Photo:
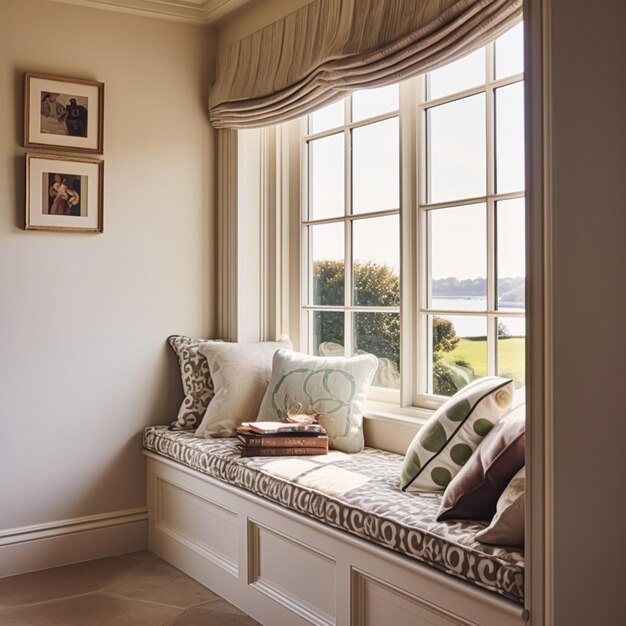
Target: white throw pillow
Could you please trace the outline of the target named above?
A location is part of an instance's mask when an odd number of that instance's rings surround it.
[[[418,432],[407,450],[401,472],[401,486],[403,490],[414,491],[443,491],[461,468],[467,461],[490,430],[506,413],[511,406],[513,398],[514,386],[512,379],[496,377],[485,377],[474,381],[459,391],[441,406]]]
[[[524,547],[525,492],[525,466],[512,479],[498,500],[495,514],[489,526],[475,535],[476,539],[482,543],[492,545],[518,547]]]
[[[326,430],[331,447],[348,453],[359,452],[363,449],[364,442],[362,424],[364,406],[368,390],[379,360],[372,354],[350,357],[315,357],[287,350],[278,350],[274,356],[271,380],[269,384],[258,415],[258,421],[284,421],[289,413],[298,410],[299,405],[304,413],[319,413],[319,421]]]
[[[215,393],[195,434],[200,437],[226,437],[235,435],[237,427],[244,421],[253,421],[256,417],[270,378],[273,355],[279,348],[291,348],[291,342],[288,340],[276,342],[244,343],[222,343],[208,342],[201,345],[199,351],[206,358],[214,385]]]

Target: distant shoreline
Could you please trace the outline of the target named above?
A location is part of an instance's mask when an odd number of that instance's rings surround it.
[[[432,296],[433,299],[461,300],[470,300],[485,299],[485,295],[442,295],[433,293]],[[519,308],[523,309],[526,304],[522,301],[501,301],[497,303],[499,307],[514,308]]]

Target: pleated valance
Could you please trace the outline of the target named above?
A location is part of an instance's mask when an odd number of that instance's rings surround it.
[[[432,70],[489,43],[522,16],[522,0],[314,0],[297,11],[220,51],[217,64],[217,77],[210,94],[210,116],[213,126],[220,128],[244,128],[265,126],[296,118],[344,97],[355,90],[386,85]]]

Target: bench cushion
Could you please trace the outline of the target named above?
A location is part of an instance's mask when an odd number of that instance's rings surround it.
[[[451,575],[499,594],[517,602],[523,602],[524,562],[522,550],[484,545],[475,540],[475,534],[486,527],[485,523],[465,521],[435,521],[442,495],[432,493],[421,495],[405,493],[400,490],[399,479],[403,456],[370,448],[354,455],[332,450],[328,455],[309,457],[263,457],[241,458],[236,438],[218,439],[204,439],[187,432],[168,431],[167,427],[154,426],[146,428],[144,435],[144,448],[205,474],[251,492],[332,527],[337,528],[417,560]]]

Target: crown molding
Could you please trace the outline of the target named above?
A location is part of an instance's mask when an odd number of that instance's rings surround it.
[[[200,25],[210,25],[241,6],[246,4],[251,0],[52,0],[62,3],[145,16]]]

